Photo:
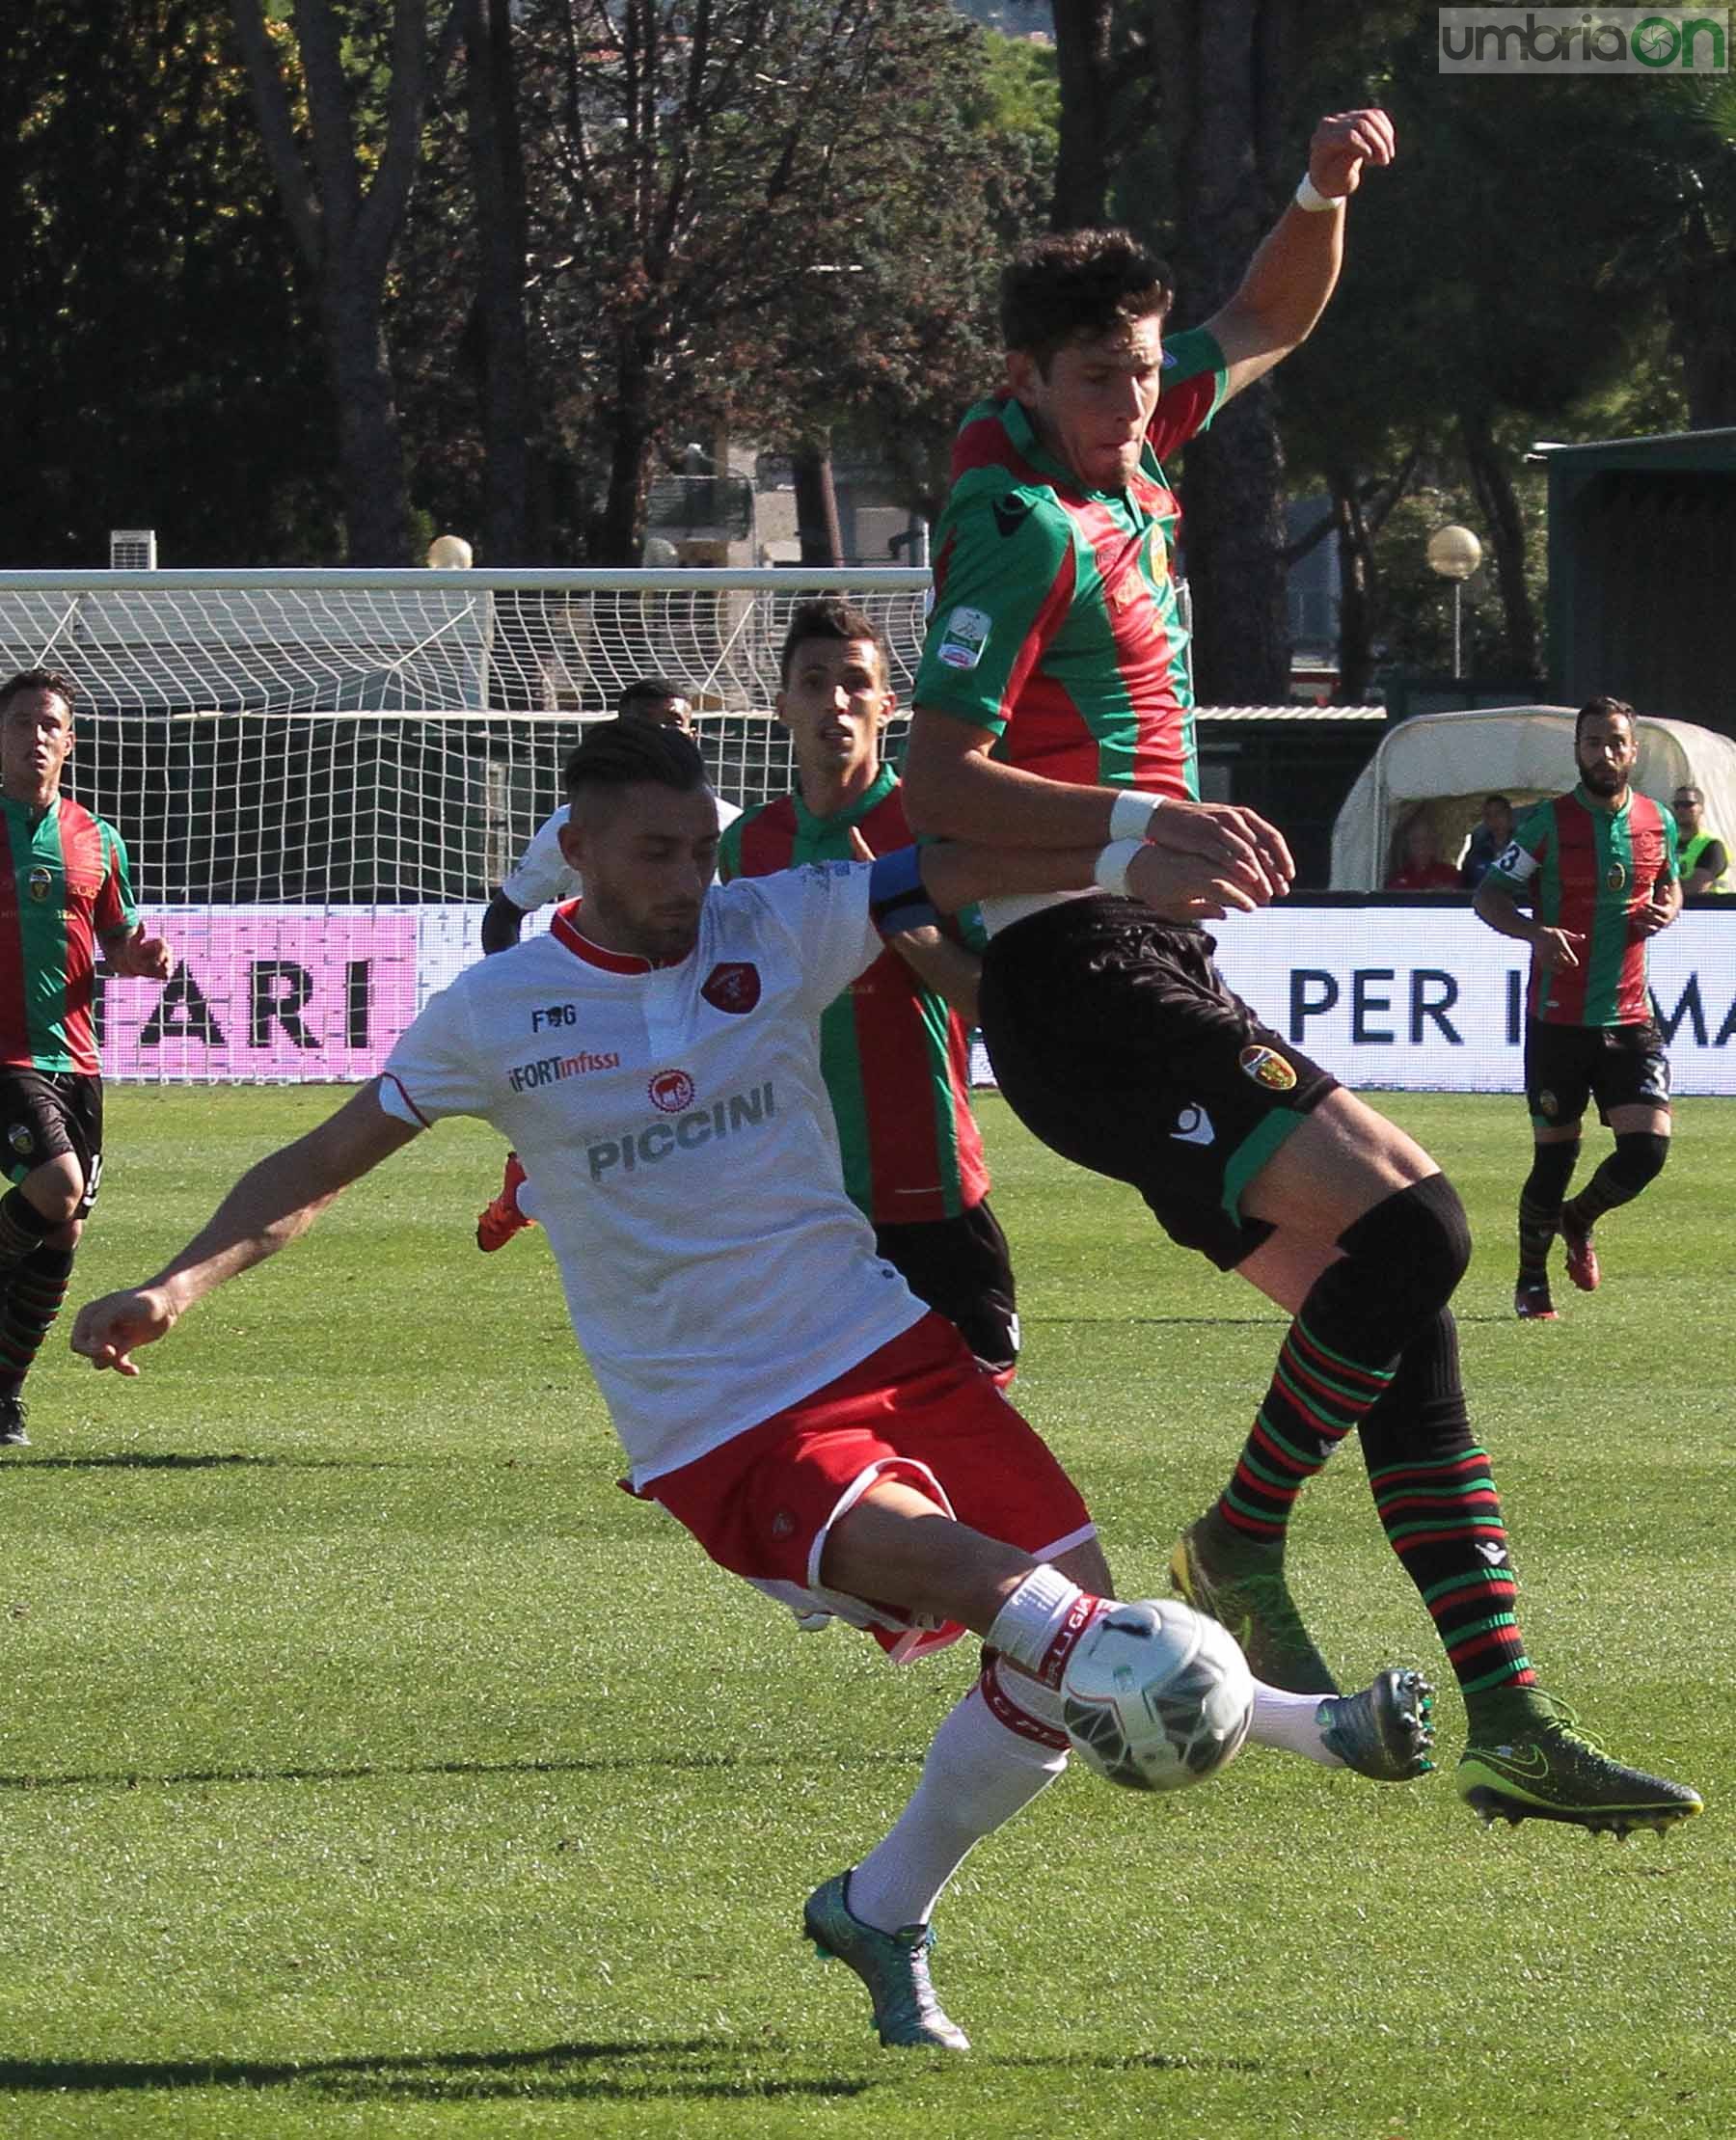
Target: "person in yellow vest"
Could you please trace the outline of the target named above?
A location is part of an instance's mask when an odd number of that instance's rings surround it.
[[[1705,827],[1703,821],[1704,798],[1699,788],[1685,784],[1677,788],[1671,799],[1671,811],[1677,822],[1679,874],[1685,895],[1728,894],[1736,890],[1730,880],[1726,846],[1719,836]]]

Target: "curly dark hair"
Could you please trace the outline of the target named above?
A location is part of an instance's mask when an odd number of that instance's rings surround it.
[[[616,702],[616,713],[619,718],[635,718],[646,707],[669,701],[689,702],[690,694],[686,687],[660,675],[648,675],[631,681],[619,691]]]
[[[1056,351],[1073,339],[1095,339],[1155,314],[1165,315],[1174,297],[1170,268],[1125,228],[1054,232],[1027,242],[1013,257],[1000,278],[999,312],[1004,347],[1032,356],[1045,375]]]

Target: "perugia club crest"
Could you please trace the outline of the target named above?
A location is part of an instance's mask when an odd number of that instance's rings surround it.
[[[728,1015],[746,1015],[758,1005],[761,993],[761,980],[756,966],[746,962],[727,962],[715,965],[700,989],[703,998],[716,1009]]]
[[[651,1101],[660,1111],[671,1114],[684,1112],[692,1104],[695,1095],[695,1085],[690,1074],[683,1070],[671,1069],[656,1073],[649,1082],[648,1092]]]

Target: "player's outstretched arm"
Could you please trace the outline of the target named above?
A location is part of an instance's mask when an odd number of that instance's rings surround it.
[[[921,984],[938,996],[970,1025],[977,1023],[981,960],[976,953],[932,925],[896,931],[889,938],[890,947],[902,958]],[[848,829],[848,841],[853,860],[872,864],[876,857],[858,827],[854,826]]]
[[[188,1307],[220,1285],[275,1253],[307,1230],[343,1188],[420,1133],[381,1108],[376,1079],[309,1134],[262,1159],[238,1180],[204,1229],[164,1269],[139,1287],[118,1291],[87,1303],[76,1319],[70,1344],[95,1367],[136,1376],[132,1351],[166,1335]]]
[[[1311,139],[1306,185],[1316,205],[1311,209],[1292,203],[1256,253],[1234,295],[1206,325],[1218,342],[1227,362],[1227,397],[1252,384],[1307,338],[1330,300],[1342,266],[1345,203],[1360,183],[1365,165],[1383,166],[1395,160],[1396,141],[1392,121],[1384,111],[1372,108],[1325,116]]]

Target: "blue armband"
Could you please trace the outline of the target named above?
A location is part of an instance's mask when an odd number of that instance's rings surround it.
[[[876,858],[871,866],[869,892],[871,916],[882,937],[916,929],[937,926],[940,918],[922,880],[919,848],[909,846]]]

